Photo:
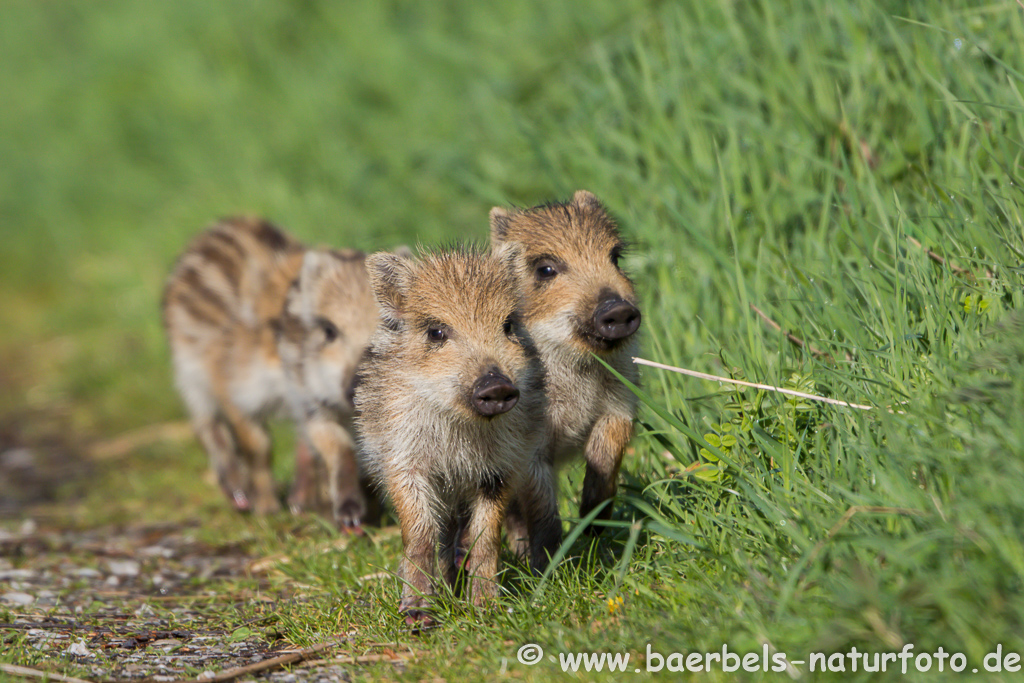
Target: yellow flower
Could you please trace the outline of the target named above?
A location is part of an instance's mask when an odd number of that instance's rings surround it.
[[[613,614],[620,609],[621,609],[624,603],[623,599],[620,595],[615,598],[608,598],[607,601],[608,610],[610,614]]]

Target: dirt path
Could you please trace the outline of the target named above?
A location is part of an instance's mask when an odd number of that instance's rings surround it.
[[[154,677],[158,681],[192,676],[193,672],[214,671],[261,661],[271,649],[242,619],[224,619],[224,613],[239,615],[256,614],[250,621],[259,622],[259,612],[272,612],[275,601],[289,598],[233,587],[226,595],[216,588],[227,580],[245,579],[249,558],[240,548],[212,547],[197,542],[188,526],[148,526],[126,529],[103,529],[85,532],[38,531],[30,522],[19,533],[0,535],[0,629],[5,644],[19,643],[37,651],[42,661],[78,663],[96,678],[110,679]]]
[[[32,418],[0,420],[0,677],[31,678],[32,672],[67,675],[92,681],[270,680],[282,683],[351,680],[353,663],[392,661],[400,668],[410,655],[398,644],[377,644],[352,652],[345,633],[336,634],[313,651],[304,651],[275,629],[281,608],[318,598],[318,593],[279,579],[271,581],[275,559],[262,557],[254,541],[211,541],[198,519],[181,523],[147,523],[79,529],[67,511],[83,500],[83,492],[110,485],[99,473],[105,468],[132,466],[122,451],[138,448],[136,434],[110,441],[109,453],[83,453],[66,431]],[[60,510],[60,515],[33,514],[41,509]]]
[[[304,651],[273,632],[274,613],[283,602],[295,600],[287,591],[262,579],[260,564],[243,546],[211,546],[195,539],[195,525],[153,525],[83,531],[40,530],[28,523],[15,533],[0,531],[0,640],[4,648],[33,654],[15,659],[15,664],[44,672],[72,672],[75,677],[104,681],[243,680],[263,679],[288,683],[350,680],[352,664],[390,660],[399,666],[410,657],[398,644],[383,644],[355,654],[347,649],[344,636]]]

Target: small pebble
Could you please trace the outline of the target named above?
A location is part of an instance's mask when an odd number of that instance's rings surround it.
[[[137,561],[131,560],[112,560],[108,563],[111,574],[122,577],[133,577],[138,575],[140,571],[140,565]]]
[[[35,455],[29,448],[13,448],[0,453],[0,468],[11,470],[20,469],[32,469],[35,464]]]
[[[76,568],[68,572],[69,575],[81,578],[98,578],[102,576],[102,573],[96,569],[84,567],[82,568]]]
[[[24,569],[9,569],[5,570],[0,570],[0,580],[4,580],[8,581],[29,579],[33,578],[35,574],[32,570]]]
[[[34,596],[23,592],[8,592],[0,596],[0,600],[9,604],[20,605],[31,605],[35,600]]]

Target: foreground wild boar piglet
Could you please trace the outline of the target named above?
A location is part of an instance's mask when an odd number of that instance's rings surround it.
[[[357,419],[365,463],[370,474],[386,488],[400,519],[404,549],[400,572],[404,585],[400,607],[408,623],[430,622],[426,602],[440,576],[452,583],[456,577],[455,548],[461,537],[470,551],[466,564],[473,600],[477,604],[496,593],[501,533],[507,502],[525,474],[536,449],[543,412],[542,367],[518,318],[518,283],[509,266],[512,259],[480,255],[466,250],[430,254],[415,262],[383,253],[369,256],[368,267],[382,317],[361,370],[356,392]]]
[[[359,488],[353,441],[347,429],[352,413],[351,390],[357,364],[376,322],[377,312],[361,253],[309,250],[272,224],[255,218],[225,219],[193,240],[176,264],[165,287],[163,311],[176,380],[198,438],[209,455],[220,486],[238,509],[266,513],[280,509],[271,472],[271,444],[265,421],[276,412],[291,411],[300,430],[300,450],[310,443],[331,472],[329,486],[337,522],[344,527],[359,525],[367,504]]]
[[[582,451],[587,464],[580,513],[582,517],[615,494],[624,449],[631,437],[637,402],[635,396],[591,355],[596,354],[634,384],[638,381],[638,371],[630,359],[638,353],[637,330],[642,320],[633,284],[618,264],[624,247],[617,227],[597,198],[587,191],[577,191],[570,202],[550,204],[523,210],[492,209],[490,216],[492,249],[499,252],[513,245],[518,249],[524,299],[523,322],[533,339],[545,367],[548,408],[545,441],[540,452],[541,463],[552,469]],[[510,534],[522,539],[528,536],[518,501],[512,504],[509,519]],[[558,538],[530,539],[552,550],[558,547]],[[606,519],[611,514],[610,505],[599,516]],[[535,494],[541,499],[554,494]],[[542,476],[533,481],[546,482]]]

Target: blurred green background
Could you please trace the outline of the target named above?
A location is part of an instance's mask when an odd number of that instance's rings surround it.
[[[309,241],[374,249],[405,241],[431,243],[451,238],[486,239],[486,211],[495,203],[556,198],[575,186],[568,177],[557,183],[539,162],[524,111],[563,64],[582,61],[600,39],[649,7],[639,3],[590,4],[512,3],[487,7],[473,3],[111,3],[83,6],[12,2],[2,8],[0,85],[9,98],[0,112],[0,220],[4,247],[0,254],[0,347],[20,398],[50,405],[53,401],[88,402],[79,426],[104,432],[180,414],[169,388],[157,307],[163,277],[189,237],[224,214],[253,213],[268,216]]]
[[[242,212],[268,216],[309,242],[373,249],[408,243],[487,238],[487,209],[496,204],[531,205],[587,188],[607,202],[633,246],[627,260],[644,304],[644,355],[657,361],[872,404],[874,411],[858,413],[651,372],[643,374],[648,399],[624,473],[624,485],[598,569],[554,574],[542,604],[523,594],[504,623],[451,612],[456,627],[493,628],[482,640],[500,660],[508,637],[573,647],[635,648],[654,633],[666,647],[774,646],[785,651],[854,645],[880,652],[906,643],[962,649],[978,661],[996,641],[1024,652],[1024,498],[1024,317],[1021,162],[1024,151],[1024,10],[1016,1],[924,3],[814,0],[417,2],[48,3],[8,0],[0,12],[0,400],[0,424],[29,441],[56,429],[76,447],[139,427],[183,418],[171,381],[157,307],[163,278],[189,237],[220,216]],[[109,471],[85,519],[196,515],[226,508],[212,487],[183,489],[204,467],[201,451],[188,441],[142,448]],[[334,591],[330,570],[312,565],[291,578]],[[580,472],[569,471],[567,518],[574,508]],[[603,597],[626,595],[622,614],[604,606]],[[805,345],[792,343],[751,305]]]

